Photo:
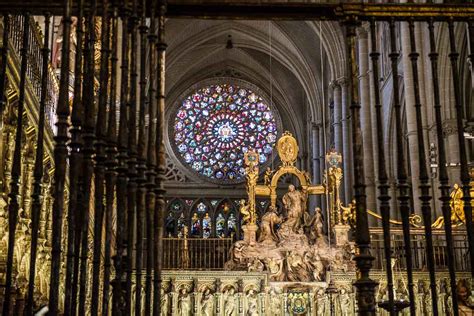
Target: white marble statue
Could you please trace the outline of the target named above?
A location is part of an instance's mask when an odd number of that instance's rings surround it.
[[[345,288],[342,288],[338,296],[338,300],[340,312],[339,316],[348,316],[353,314],[352,301],[350,295]]]
[[[316,301],[316,305],[317,315],[325,315],[328,310],[329,306],[329,301],[328,297],[325,293],[323,289],[321,289],[317,292]]]
[[[178,314],[181,316],[190,316],[192,311],[192,304],[191,297],[188,293],[186,288],[182,288],[179,295],[178,300]]]
[[[275,315],[275,316],[283,314],[282,313],[282,306],[280,296],[279,294],[275,292],[276,291],[272,289],[269,294],[271,294],[269,296],[270,302],[269,307],[271,315]]]
[[[165,293],[163,289],[160,290],[161,294],[160,310],[160,315],[165,316],[167,316],[169,312],[169,297],[167,293]]]
[[[214,311],[214,296],[211,292],[209,288],[206,288],[201,299],[201,315],[206,316],[211,316],[215,314]]]
[[[224,316],[235,316],[237,313],[237,306],[236,301],[235,292],[234,288],[231,288],[224,292]]]
[[[258,296],[255,291],[256,290],[250,289],[247,294],[247,310],[246,315],[249,316],[257,316],[259,315],[258,308]]]

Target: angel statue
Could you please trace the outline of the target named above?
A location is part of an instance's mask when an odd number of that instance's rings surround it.
[[[254,211],[250,209],[250,204],[247,204],[245,200],[243,199],[241,200],[240,201],[240,212],[242,215],[243,222],[246,224],[255,224],[256,222],[256,215]]]

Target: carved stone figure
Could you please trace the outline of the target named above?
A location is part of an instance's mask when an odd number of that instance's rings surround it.
[[[303,259],[298,253],[294,252],[290,252],[287,256],[287,270],[288,272],[287,277],[289,281],[306,281],[310,279],[308,271]]]
[[[234,288],[230,287],[224,294],[224,316],[234,316],[237,314],[237,310],[235,292]]]
[[[279,294],[275,292],[276,291],[272,289],[269,294],[270,302],[269,306],[271,314],[272,315],[281,315],[282,313],[282,306],[280,296]]]
[[[258,258],[254,258],[249,264],[248,267],[248,271],[251,272],[262,272],[264,269],[264,265]]]
[[[169,297],[167,293],[165,293],[164,289],[162,289],[160,290],[161,294],[161,300],[160,304],[161,308],[160,315],[165,316],[167,316],[169,313]]]
[[[278,242],[279,240],[278,236],[275,230],[275,225],[281,223],[282,219],[278,215],[273,207],[270,207],[268,211],[263,215],[262,220],[260,226],[260,234],[257,242]]]
[[[339,306],[340,310],[340,314],[339,315],[343,316],[347,316],[352,314],[353,313],[352,302],[350,295],[345,288],[342,288],[338,296]]]
[[[470,293],[466,280],[462,279],[458,281],[457,288],[457,296],[459,304],[459,315],[470,315],[474,314],[474,309],[473,307],[469,305],[469,299]]]
[[[432,302],[432,298],[430,293],[427,293],[425,296],[425,314],[428,315],[432,315],[433,313]]]
[[[298,233],[301,226],[302,217],[306,207],[306,195],[299,191],[295,189],[295,185],[289,185],[288,192],[284,195],[282,200],[284,206],[287,211],[287,219],[282,225],[288,226],[294,233]]]
[[[248,306],[246,314],[248,316],[257,316],[259,315],[258,310],[258,297],[255,291],[256,290],[250,289],[247,294],[247,306]]]
[[[326,311],[328,311],[329,306],[329,300],[323,289],[320,289],[317,293],[316,299],[316,303],[317,315],[325,315]]]
[[[304,255],[303,260],[307,270],[311,272],[313,277],[315,281],[324,281],[325,266],[324,266],[319,255],[315,255],[314,256],[312,252],[306,252]]]
[[[180,294],[178,298],[178,314],[181,316],[189,316],[191,315],[192,307],[191,297],[188,293],[186,288],[182,288],[180,292]]]
[[[446,299],[446,314],[451,315],[452,315],[453,311],[453,303],[450,295],[448,295]]]
[[[270,276],[271,280],[276,281],[283,281],[285,276],[283,272],[283,259],[279,258],[280,259],[274,258],[265,258],[265,264],[267,268],[270,273]]]
[[[209,288],[206,288],[201,299],[201,315],[206,316],[211,316],[215,314],[214,311],[214,296],[211,292]]]
[[[311,244],[315,244],[317,240],[325,241],[325,237],[323,229],[324,229],[324,225],[322,213],[321,209],[316,206],[315,213],[312,217],[307,213],[304,213],[304,226],[306,227],[305,231],[307,232],[308,238],[310,240]]]

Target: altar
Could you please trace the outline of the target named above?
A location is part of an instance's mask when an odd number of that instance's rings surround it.
[[[330,165],[326,178],[326,183],[313,185],[306,172],[298,169],[295,165],[298,154],[297,140],[287,131],[277,142],[277,149],[281,164],[275,171],[267,171],[264,176],[264,184],[258,184],[258,157],[254,151],[247,152],[245,156],[248,200],[242,203],[241,210],[245,222],[242,228],[244,233],[243,240],[235,242],[231,250],[231,259],[225,264],[227,270],[244,270],[268,273],[271,281],[301,282],[324,282],[330,280],[330,273],[354,271],[354,265],[351,259],[354,247],[348,238],[350,227],[348,218],[344,224],[341,219],[348,216],[342,216],[338,192],[342,171],[338,165],[340,161],[335,153],[330,153],[327,158]],[[287,174],[295,176],[299,180],[299,185],[290,184],[287,191],[281,198],[283,208],[277,208],[277,186],[279,178]],[[330,194],[328,209],[323,212],[320,208],[308,210],[308,196],[312,194],[326,194]],[[270,198],[270,208],[261,218],[257,218],[255,210],[255,200],[257,196]]]

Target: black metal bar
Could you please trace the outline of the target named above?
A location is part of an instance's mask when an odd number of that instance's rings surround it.
[[[153,290],[152,283],[152,274],[154,258],[154,245],[153,234],[154,224],[155,198],[156,156],[155,146],[156,138],[156,107],[155,64],[156,40],[157,40],[156,29],[155,4],[150,4],[150,13],[152,17],[150,23],[150,31],[148,36],[149,44],[149,80],[148,99],[149,121],[148,135],[147,154],[147,173],[146,214],[146,247],[147,251],[146,260],[145,302],[145,315],[148,316],[152,314],[152,303],[151,299]]]
[[[65,295],[64,312],[70,315],[74,315],[76,310],[78,275],[79,235],[78,231],[80,220],[78,201],[80,193],[79,187],[80,167],[82,164],[82,155],[81,153],[83,144],[81,131],[83,118],[82,107],[82,83],[83,49],[82,45],[83,39],[83,23],[77,23],[76,34],[77,39],[74,72],[74,97],[72,103],[71,121],[72,125],[70,132],[71,136],[69,159],[70,166],[69,171],[69,192],[68,215],[67,219],[68,225],[65,285]],[[83,0],[78,0],[78,7],[79,9],[77,19],[82,22],[83,18]]]
[[[89,245],[89,226],[91,195],[91,188],[94,169],[93,155],[95,154],[95,150],[94,146],[95,136],[94,132],[95,124],[96,107],[94,83],[95,79],[95,43],[96,39],[95,24],[95,20],[97,9],[97,0],[91,0],[91,7],[86,19],[86,32],[84,52],[84,67],[83,94],[84,118],[83,131],[82,135],[84,143],[82,154],[82,170],[83,176],[82,191],[83,197],[81,210],[82,214],[80,259],[78,311],[79,316],[85,314],[86,304],[80,304],[85,301],[87,296],[87,291],[88,269],[87,264]]]
[[[55,138],[56,144],[54,150],[54,164],[55,168],[54,179],[52,221],[52,248],[51,271],[49,299],[49,310],[50,315],[54,316],[58,314],[58,293],[60,281],[60,273],[62,230],[62,219],[64,208],[64,197],[66,166],[66,160],[68,152],[66,145],[69,139],[68,133],[69,123],[69,64],[70,44],[71,12],[72,0],[64,0],[63,30],[63,42],[61,60],[61,65],[60,86],[57,110],[56,112],[57,116],[57,132]]]
[[[466,223],[466,229],[468,233],[471,275],[474,280],[474,231],[473,225],[467,224],[473,222],[472,209],[472,204],[470,190],[470,180],[468,168],[467,163],[467,158],[465,153],[463,157],[461,150],[461,180],[463,187],[463,193],[464,211]],[[468,57],[472,65],[474,65],[474,26],[473,21],[471,18],[468,22],[468,30],[470,53]],[[464,153],[466,152],[465,143],[463,143]],[[457,112],[459,116],[462,112]],[[459,130],[458,132],[458,138],[459,136]],[[471,72],[473,71],[471,67]]]
[[[28,289],[27,300],[25,311],[26,315],[33,315],[33,299],[35,283],[36,267],[37,249],[39,230],[39,225],[40,215],[42,208],[42,184],[44,169],[43,165],[44,153],[44,138],[45,116],[45,109],[48,91],[47,90],[49,72],[48,71],[50,49],[49,51],[49,44],[50,22],[51,18],[50,14],[45,14],[45,21],[44,42],[42,50],[42,67],[41,90],[41,96],[39,108],[38,130],[36,154],[34,170],[33,174],[34,178],[33,188],[31,197],[32,201],[31,208],[31,214],[32,228],[30,254],[30,265]]]
[[[166,207],[164,197],[165,191],[164,187],[165,161],[164,134],[165,122],[164,118],[165,112],[165,52],[167,46],[165,40],[165,17],[167,10],[167,0],[159,0],[157,3],[158,24],[157,51],[157,67],[158,71],[157,78],[157,116],[158,120],[157,125],[156,142],[157,172],[156,201],[154,219],[154,242],[155,246],[154,253],[154,286],[153,315],[159,315],[160,308],[162,279],[161,278],[163,254],[163,232],[165,208]]]
[[[370,279],[369,274],[374,258],[370,253],[370,236],[369,231],[364,178],[362,137],[360,117],[360,109],[357,65],[356,62],[356,32],[357,20],[353,17],[346,22],[345,28],[346,32],[347,64],[348,74],[350,85],[350,104],[352,120],[352,136],[353,148],[352,155],[354,166],[354,189],[356,205],[356,225],[355,240],[358,250],[357,254],[354,258],[358,271],[358,277],[354,285],[357,290],[357,300],[360,315],[375,315],[375,288],[377,283]]]
[[[452,71],[453,75],[454,93],[454,98],[456,102],[456,121],[459,146],[459,161],[461,164],[461,178],[464,207],[464,216],[466,220],[466,229],[469,242],[469,256],[471,263],[471,275],[474,279],[474,227],[472,221],[471,187],[470,183],[469,168],[467,160],[466,141],[464,137],[463,112],[463,107],[460,88],[461,86],[459,79],[459,70],[457,67],[457,60],[459,56],[456,52],[456,45],[453,26],[453,21],[449,21],[449,40],[451,48],[451,52],[450,56],[451,62],[451,68],[456,67]],[[471,42],[474,38],[472,22],[472,18],[468,22],[469,38],[469,45],[471,53],[469,55],[469,59],[472,63],[474,60],[474,43]]]
[[[139,28],[140,32],[140,79],[139,83],[140,91],[140,103],[138,129],[139,129],[137,171],[138,175],[137,179],[138,189],[137,195],[136,226],[136,287],[135,310],[135,315],[141,315],[142,299],[142,279],[143,257],[143,241],[144,235],[143,233],[144,217],[146,210],[146,183],[147,179],[145,173],[147,169],[146,150],[147,143],[146,138],[145,118],[146,114],[146,89],[147,81],[146,74],[147,36],[148,28],[146,24],[146,17],[144,9],[141,18],[141,24]],[[146,1],[142,0],[142,7],[145,7]]]
[[[399,54],[397,50],[397,40],[395,32],[395,18],[389,22],[390,34],[390,48],[391,52],[389,55],[391,61],[393,92],[393,98],[395,114],[396,145],[397,151],[397,157],[396,161],[397,167],[397,188],[399,193],[397,198],[399,202],[399,209],[401,213],[403,230],[405,256],[407,267],[407,279],[410,304],[410,311],[412,315],[416,315],[414,289],[412,267],[412,257],[410,241],[410,226],[409,222],[410,208],[409,201],[410,199],[408,190],[407,175],[405,164],[406,164],[403,145],[403,131],[401,113],[401,107],[399,93],[399,85],[398,64]]]
[[[113,232],[112,222],[114,210],[115,191],[116,179],[117,175],[116,168],[117,164],[116,155],[117,151],[116,144],[117,140],[116,131],[116,96],[117,78],[118,28],[117,7],[114,2],[112,13],[112,31],[111,62],[110,85],[110,93],[108,119],[107,132],[107,148],[106,146],[107,159],[105,163],[106,167],[105,179],[106,183],[106,203],[105,226],[104,266],[102,315],[108,315],[109,310],[109,299],[111,256],[111,240]]]
[[[432,16],[438,20],[447,20],[448,15],[458,20],[469,18],[473,14],[474,6],[470,4],[433,4],[429,5],[408,3],[366,3],[362,2],[318,3],[270,3],[266,4],[256,3],[214,3],[210,2],[204,3],[184,3],[176,1],[168,5],[167,16],[174,18],[217,19],[286,20],[343,20],[355,15],[360,20],[369,20],[374,18],[380,21],[388,21],[393,18],[400,20],[407,20],[414,17],[419,21]]]
[[[108,0],[102,0],[102,15],[101,38],[101,48],[100,85],[99,98],[96,127],[96,139],[95,146],[96,150],[95,159],[96,164],[94,169],[95,175],[94,182],[95,198],[94,211],[94,228],[93,241],[94,245],[93,254],[93,263],[91,299],[90,307],[92,316],[97,315],[99,310],[100,267],[101,263],[102,237],[104,214],[105,166],[106,154],[105,150],[106,144],[107,107],[108,95],[109,67],[109,56],[110,22],[108,14]]]
[[[30,14],[25,12],[23,24],[23,36],[21,52],[21,66],[20,71],[19,98],[17,110],[17,121],[11,177],[9,197],[8,216],[8,222],[9,226],[8,236],[7,267],[5,281],[5,292],[3,310],[3,315],[9,315],[12,286],[13,262],[14,257],[15,237],[16,228],[18,213],[20,207],[19,202],[20,195],[19,188],[20,183],[22,160],[21,162],[22,146],[23,124],[23,116],[26,88],[26,74],[28,62],[29,37],[30,19]]]
[[[127,222],[126,226],[127,234],[127,275],[126,273],[127,286],[126,309],[127,313],[132,313],[132,288],[133,266],[133,248],[135,232],[134,231],[134,219],[136,214],[137,198],[137,139],[137,127],[136,123],[137,115],[137,80],[138,76],[137,71],[137,53],[138,45],[137,26],[138,22],[137,9],[137,0],[132,0],[132,13],[129,22],[129,31],[131,36],[130,75],[130,95],[128,105],[128,168],[127,173],[128,177],[127,200]]]
[[[372,65],[372,73],[374,85],[374,100],[376,115],[378,154],[378,177],[379,183],[378,187],[380,194],[378,198],[380,201],[380,213],[382,217],[383,235],[384,251],[386,262],[387,287],[389,302],[389,312],[391,316],[395,315],[394,302],[393,279],[393,275],[391,263],[391,258],[392,254],[391,247],[390,222],[390,204],[389,202],[391,198],[388,192],[390,187],[388,183],[388,178],[386,170],[386,165],[383,134],[383,129],[382,106],[380,98],[379,77],[379,58],[380,54],[377,49],[376,23],[373,19],[370,23],[370,32],[372,51],[370,54]]]
[[[118,136],[118,164],[116,168],[118,173],[116,187],[117,218],[116,237],[116,255],[114,259],[115,273],[115,278],[113,285],[113,315],[127,315],[131,312],[125,312],[125,298],[126,285],[123,279],[126,267],[126,262],[124,256],[124,251],[126,250],[125,235],[125,230],[127,206],[127,187],[128,183],[127,174],[128,169],[127,164],[128,156],[127,152],[128,122],[127,107],[129,92],[129,34],[128,29],[129,9],[126,3],[122,3],[121,9],[122,29],[122,50],[121,73],[120,104],[120,118]]]
[[[6,83],[7,77],[6,72],[8,63],[9,49],[10,25],[10,21],[11,17],[7,12],[3,17],[3,28],[2,53],[2,58],[1,56],[2,63],[0,66],[0,117],[3,117],[3,112],[5,108],[6,102],[6,98],[5,94],[6,88]]]
[[[448,26],[450,49],[449,57],[451,62],[451,66],[453,86],[452,85],[455,101],[457,131],[459,146],[459,152],[461,167],[461,180],[463,184],[463,195],[469,197],[470,196],[469,187],[469,177],[467,167],[466,150],[465,145],[463,123],[462,121],[463,117],[460,90],[460,83],[458,69],[458,61],[459,55],[456,50],[456,46],[454,30],[454,22],[450,19],[448,22]],[[447,248],[447,253],[448,267],[450,271],[450,282],[453,300],[453,309],[456,309],[455,315],[457,315],[457,300],[455,305],[454,297],[457,296],[457,291],[455,271],[453,245],[451,221],[451,210],[449,207],[449,211],[443,209],[443,216],[446,212],[445,221],[445,225]],[[466,216],[466,229],[468,233],[469,245],[471,256],[473,255],[474,244],[472,242],[472,209],[469,201],[468,205],[464,205],[464,211],[470,212],[471,220],[469,223]],[[467,188],[467,193],[466,195],[465,188]],[[471,270],[473,267],[471,262],[471,264]]]
[[[432,300],[432,309],[433,315],[438,315],[438,304],[435,271],[435,266],[433,249],[432,226],[432,212],[430,203],[432,198],[430,194],[431,187],[429,183],[429,176],[428,176],[424,137],[422,120],[420,94],[419,89],[418,64],[417,64],[419,55],[416,50],[416,42],[414,29],[415,25],[413,20],[408,21],[411,51],[409,57],[411,61],[414,89],[416,119],[416,123],[418,150],[418,156],[420,188],[421,193],[420,197],[421,203],[421,207],[424,223],[426,246],[426,256],[430,280],[430,285]]]
[[[387,21],[394,16],[398,20],[407,20],[412,17],[420,20],[432,17],[439,21],[446,21],[449,15],[458,20],[467,19],[471,17],[474,12],[474,6],[469,3],[460,3],[450,4],[446,3],[438,4],[415,3],[411,4],[403,3],[371,3],[357,2],[347,3],[343,1],[339,3],[308,3],[303,1],[290,3],[246,3],[237,1],[233,3],[222,1],[199,3],[194,2],[172,1],[168,6],[167,17],[176,18],[210,19],[281,20],[343,20],[348,17],[355,16],[360,20],[375,18],[379,21]],[[0,2],[0,12],[8,11],[18,14],[26,10],[30,10],[32,14],[41,14],[47,10],[54,15],[60,15],[62,11],[60,0],[45,1],[37,0],[25,0],[14,2]],[[77,13],[77,7],[73,6],[73,14]],[[146,16],[151,16],[148,11]]]

